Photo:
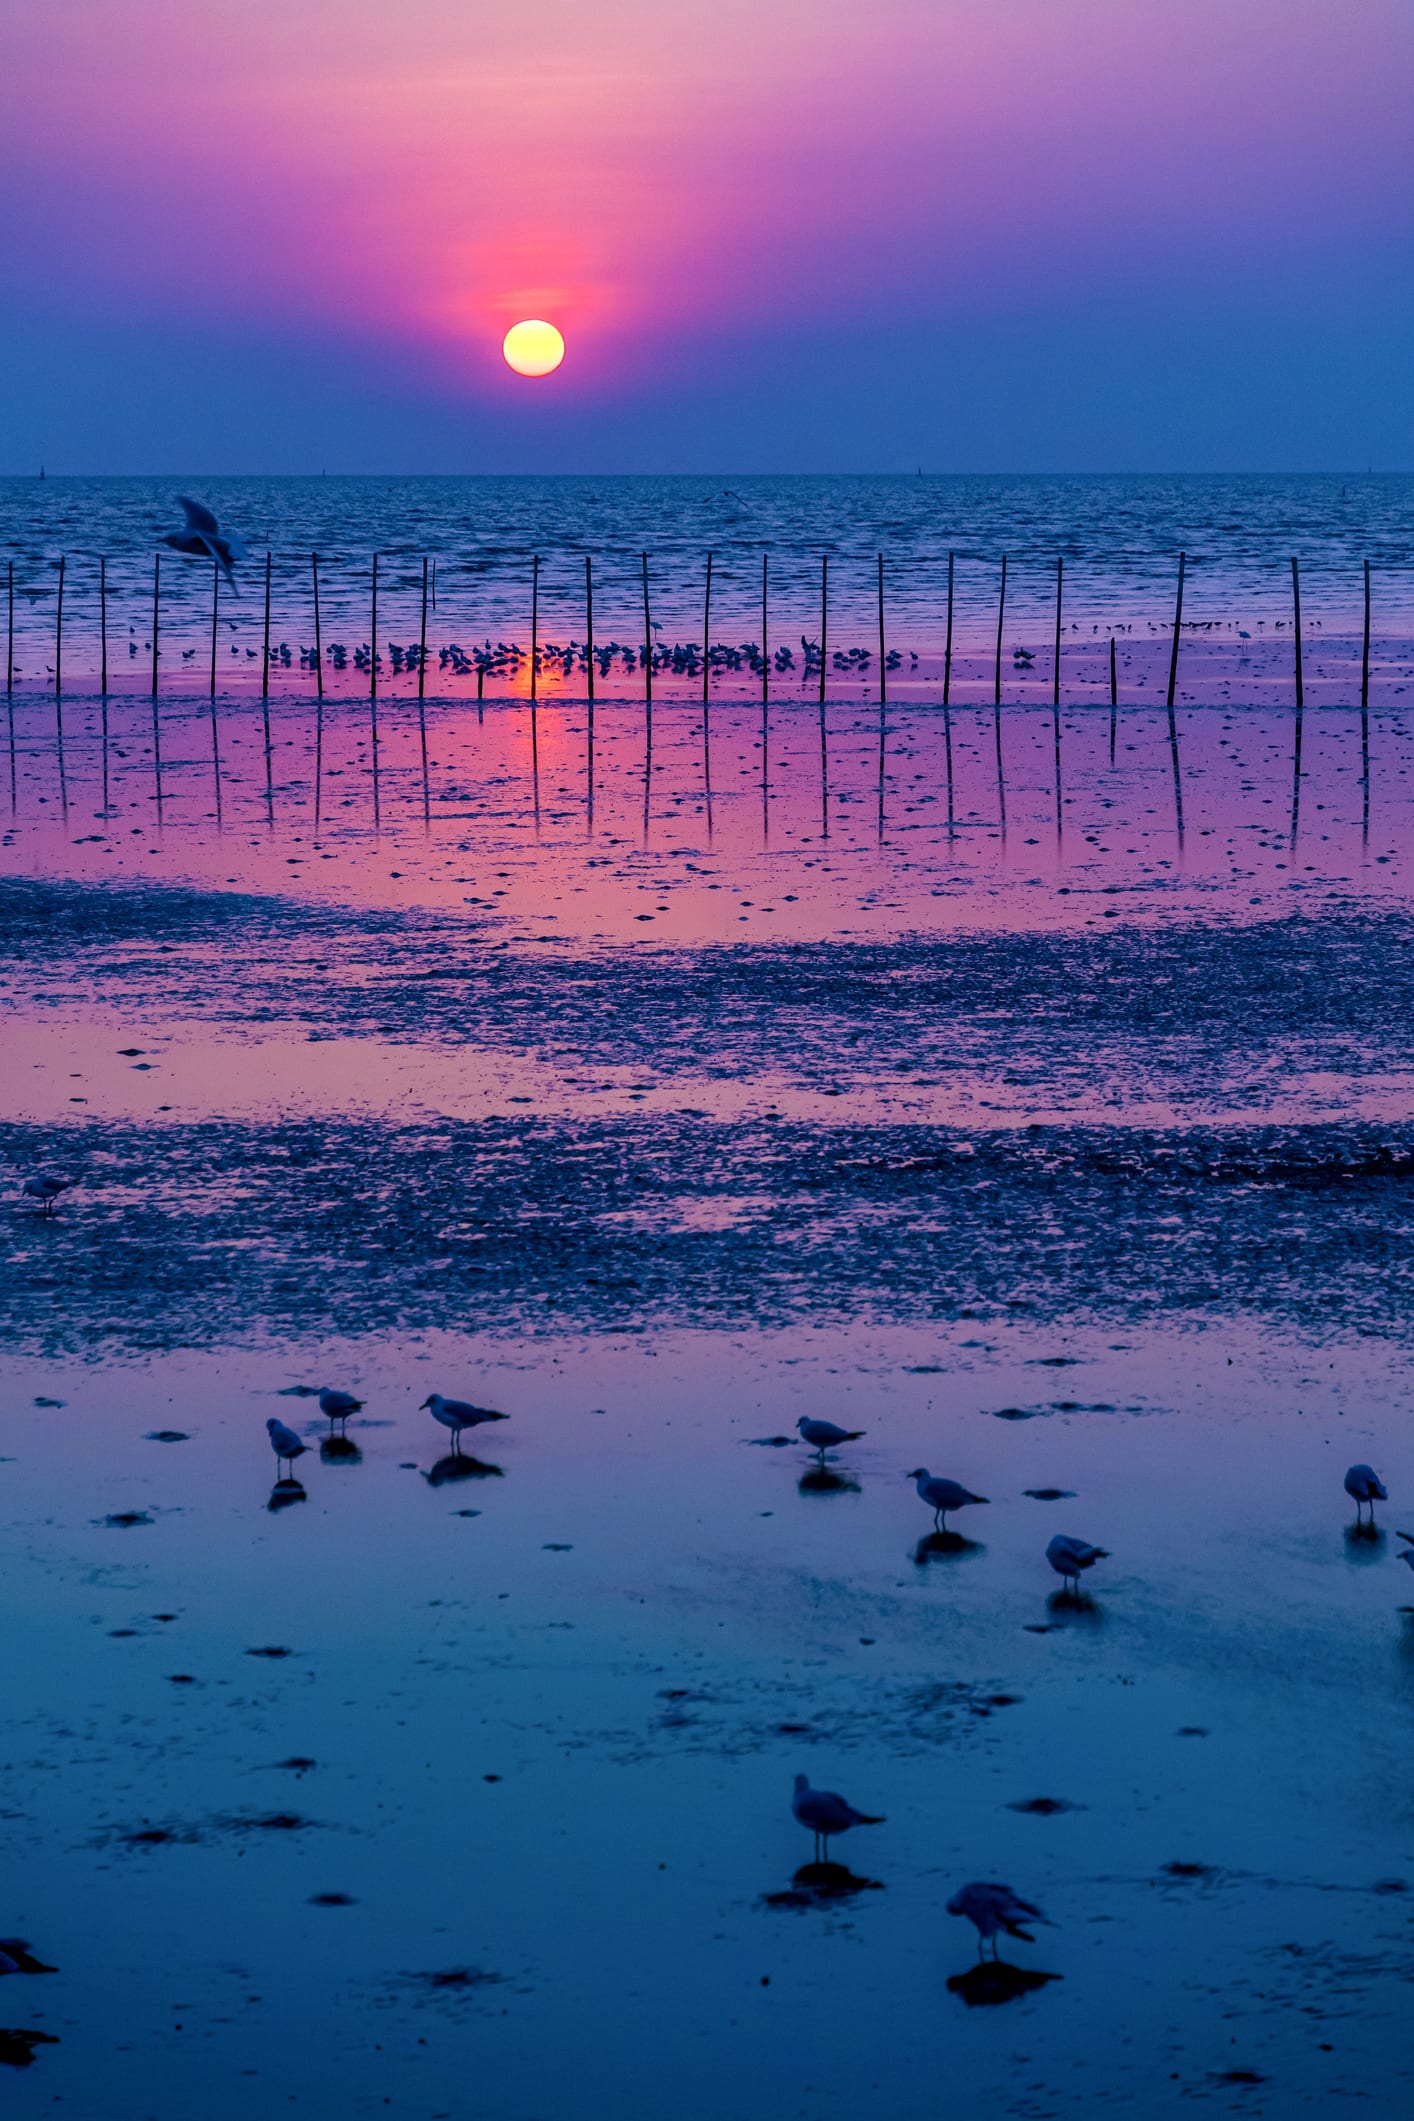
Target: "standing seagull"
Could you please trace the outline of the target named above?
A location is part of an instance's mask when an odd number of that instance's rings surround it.
[[[817,1451],[822,1467],[826,1450],[859,1438],[867,1432],[861,1431],[848,1431],[827,1420],[801,1416],[797,1422],[797,1428],[804,1441]]]
[[[1345,1491],[1357,1504],[1357,1523],[1361,1522],[1361,1509],[1368,1504],[1370,1512],[1370,1525],[1374,1523],[1374,1501],[1387,1499],[1387,1490],[1369,1464],[1357,1463],[1347,1470],[1343,1483]]]
[[[332,1432],[335,1423],[339,1423],[341,1433],[350,1415],[360,1410],[366,1403],[341,1388],[325,1387],[319,1391],[319,1405],[322,1413],[329,1418]]]
[[[452,1432],[455,1449],[459,1450],[462,1430],[486,1423],[505,1420],[510,1417],[503,1413],[445,1397],[439,1393],[433,1393],[422,1404],[422,1409],[430,1410],[438,1423]]]
[[[183,531],[166,534],[158,541],[185,556],[214,558],[233,589],[236,585],[232,562],[248,557],[248,549],[238,537],[227,537],[221,533],[216,516],[202,504],[187,497],[177,497],[187,519]]]
[[[917,1468],[905,1476],[914,1481],[919,1497],[934,1510],[935,1530],[946,1532],[946,1517],[948,1513],[967,1505],[986,1504],[989,1499],[973,1493],[954,1480],[940,1476],[932,1476],[926,1468]]]
[[[990,1939],[993,1945],[992,1958],[997,1958],[997,1937],[1000,1931],[1028,1942],[1034,1941],[1024,1923],[1050,1923],[1039,1907],[1020,1898],[1010,1886],[999,1882],[973,1882],[960,1889],[946,1904],[949,1914],[966,1916],[978,1931],[979,1958],[985,1958],[985,1943]]]
[[[283,1477],[278,1470],[282,1462],[288,1462],[290,1467],[290,1477],[293,1478],[293,1462],[299,1455],[303,1455],[307,1448],[298,1435],[276,1417],[271,1416],[266,1424],[271,1446],[277,1457],[277,1478]]]
[[[1079,1598],[1079,1579],[1082,1572],[1091,1568],[1099,1559],[1108,1558],[1108,1551],[1070,1535],[1056,1534],[1046,1548],[1046,1559],[1053,1570],[1062,1577],[1068,1591]]]
[[[882,1815],[867,1815],[857,1810],[838,1794],[813,1788],[805,1774],[799,1772],[795,1777],[791,1811],[798,1822],[811,1830],[815,1837],[815,1861],[823,1859],[828,1862],[828,1841],[833,1836],[841,1834],[858,1825],[884,1823]]]
[[[23,1194],[41,1201],[46,1216],[52,1216],[58,1197],[75,1185],[76,1181],[53,1172],[38,1172],[26,1177],[22,1185]]]

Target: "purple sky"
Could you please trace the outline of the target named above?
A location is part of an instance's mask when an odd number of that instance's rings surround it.
[[[0,20],[6,122],[0,141],[0,282],[8,296],[0,352],[0,470],[53,470],[1328,469],[1414,466],[1414,6],[1407,0],[845,0],[288,0],[217,11],[158,0],[8,0]],[[513,379],[498,354],[506,325],[529,314],[558,323],[570,351],[554,378]]]

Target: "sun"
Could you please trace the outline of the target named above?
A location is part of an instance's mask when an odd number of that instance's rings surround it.
[[[502,351],[507,364],[516,372],[527,377],[539,377],[551,373],[561,365],[565,354],[565,341],[555,325],[536,319],[528,319],[515,324],[505,334]]]

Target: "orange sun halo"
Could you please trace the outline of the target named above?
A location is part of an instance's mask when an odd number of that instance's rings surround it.
[[[529,377],[538,377],[550,374],[562,364],[565,352],[565,343],[560,331],[553,325],[540,319],[528,319],[513,325],[505,334],[502,350],[507,363],[516,373]]]

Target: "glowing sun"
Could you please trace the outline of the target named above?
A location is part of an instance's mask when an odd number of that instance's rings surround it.
[[[529,377],[548,375],[561,365],[565,354],[565,343],[560,331],[553,325],[537,318],[518,322],[508,330],[503,341],[503,355],[508,365],[519,374]]]

